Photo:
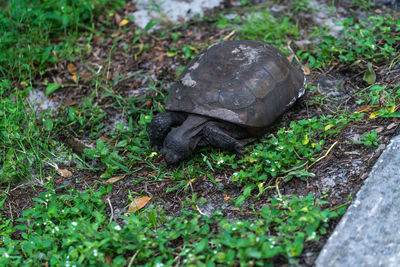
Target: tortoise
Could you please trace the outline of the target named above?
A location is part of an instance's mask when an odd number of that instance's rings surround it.
[[[240,155],[248,140],[260,137],[265,133],[266,128],[278,118],[304,94],[304,77],[301,71],[291,65],[282,53],[275,48],[259,41],[241,40],[234,40],[216,43],[197,55],[181,74],[178,81],[172,84],[165,106],[166,112],[155,115],[150,124],[148,130],[150,144],[160,150],[167,164],[174,164],[191,155],[197,147],[210,145],[228,150]]]

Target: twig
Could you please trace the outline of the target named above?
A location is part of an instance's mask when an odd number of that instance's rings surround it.
[[[306,166],[307,162],[304,162],[304,163],[298,166],[288,170],[282,172],[287,173],[288,173],[301,168],[304,167],[305,164]]]
[[[111,213],[110,222],[112,222],[114,214],[113,212],[113,208],[109,197],[108,196],[107,200],[110,207]]]
[[[144,191],[149,197],[153,198],[153,194],[148,191],[147,186],[149,184],[145,183],[144,187]]]
[[[361,90],[357,92],[356,92],[349,97],[349,100],[352,96],[353,97],[362,92],[369,89],[370,88],[376,84],[371,84],[373,85],[370,85]]]
[[[290,45],[291,43],[291,41],[289,41],[287,48],[288,46],[288,48],[291,52],[295,58],[298,63],[302,66],[303,66],[303,65],[297,56],[292,49]]]
[[[333,64],[327,71],[323,71],[323,70],[319,68],[317,69],[321,72],[319,74],[314,77],[310,83],[313,84],[319,77],[327,75],[330,72],[335,68],[337,64]]]
[[[11,219],[13,222],[13,215],[11,205],[12,204],[8,203],[10,211]]]
[[[279,198],[283,199],[282,198],[282,195],[279,189],[279,186],[281,178],[277,178],[276,180],[276,184],[275,185]]]
[[[338,113],[336,112],[331,109],[326,105],[324,105],[324,109],[325,108],[331,112],[331,113],[336,114]]]
[[[133,263],[134,260],[138,254],[140,250],[139,248],[135,253],[130,260],[128,264],[128,267],[131,267]]]
[[[9,196],[10,196],[9,192],[8,192],[4,190],[0,190],[0,192],[5,194]],[[9,189],[8,188],[8,190],[9,190]]]
[[[302,156],[301,158],[300,155],[299,156],[295,149],[293,151],[297,157],[301,160],[303,160]]]
[[[192,185],[192,181],[194,181],[192,178],[188,183],[188,184],[190,187],[192,192],[194,193],[194,190]]]
[[[29,183],[25,183],[21,184],[10,190],[9,191],[10,193],[15,190],[21,187],[25,186],[29,184],[32,184],[32,182],[27,182]]]
[[[398,55],[394,57],[389,66],[389,70],[391,70],[394,64],[394,62],[398,57],[399,59],[400,55],[399,53]]]
[[[337,143],[339,142],[337,141],[334,143],[333,143],[326,153],[321,157],[319,158],[314,162],[310,165],[309,165],[307,169],[308,169],[315,164],[326,157]]]
[[[351,204],[352,201],[350,200],[337,206],[333,207],[328,210],[333,211],[334,211],[338,209],[347,205]]]
[[[343,152],[347,155],[360,155],[360,153],[356,152]]]
[[[202,212],[198,206],[197,204],[196,207],[196,208],[199,213],[204,216],[206,216],[206,214]]]
[[[224,41],[228,40],[236,33],[234,29],[232,32],[231,32],[223,38]]]

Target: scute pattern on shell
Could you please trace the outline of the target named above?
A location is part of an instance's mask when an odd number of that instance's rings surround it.
[[[250,127],[266,127],[280,116],[302,95],[304,76],[298,69],[290,65],[287,59],[276,49],[264,43],[256,41],[227,41],[212,45],[197,56],[182,73],[179,80],[171,88],[165,108],[170,111],[180,111],[202,115]]]

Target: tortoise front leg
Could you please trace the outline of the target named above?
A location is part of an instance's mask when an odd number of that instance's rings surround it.
[[[164,140],[167,135],[170,131],[172,127],[178,126],[183,123],[187,117],[187,114],[178,112],[167,112],[161,113],[155,115],[149,125],[148,129],[148,133],[151,145],[154,146],[159,151],[163,145]]]
[[[203,128],[203,136],[204,140],[210,145],[216,147],[222,148],[235,153],[239,155],[243,155],[243,151],[244,147],[240,142],[233,137],[228,134],[220,128],[216,123],[210,123]],[[248,137],[249,135],[246,130],[236,126],[235,132],[235,136],[243,138]]]

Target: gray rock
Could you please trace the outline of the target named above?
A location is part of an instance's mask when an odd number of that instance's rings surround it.
[[[393,138],[390,144],[381,155],[356,197],[341,220],[321,252],[316,261],[316,267],[343,266],[400,266],[400,149],[400,136]]]
[[[218,6],[223,0],[167,0],[169,1],[161,0],[136,0],[136,6],[138,10],[130,14],[135,18],[135,22],[139,27],[143,28],[152,20],[168,20],[173,22],[177,22],[181,19],[187,20],[193,17],[198,14],[203,15],[205,10],[214,8]]]

